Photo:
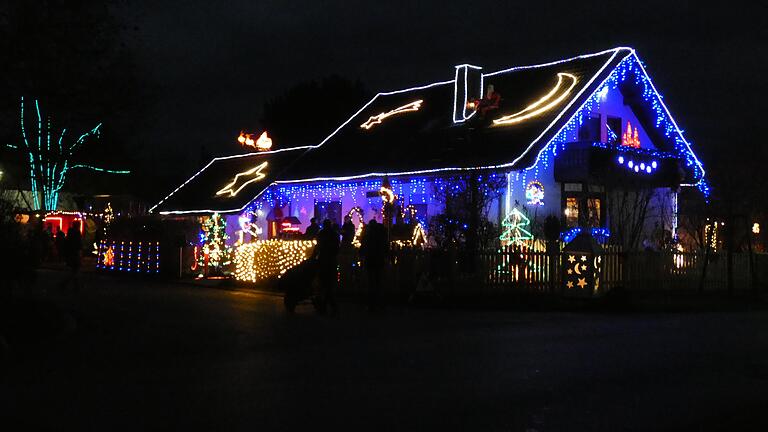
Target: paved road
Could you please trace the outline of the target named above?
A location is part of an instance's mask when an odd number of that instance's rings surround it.
[[[94,277],[87,289],[77,294],[37,293],[63,312],[55,322],[65,333],[33,341],[12,342],[13,355],[3,369],[0,417],[23,426],[18,429],[139,430],[296,430],[309,427],[324,430],[469,430],[473,431],[674,430],[768,430],[768,316],[767,312],[678,314],[585,314],[399,309],[372,316],[356,305],[346,303],[339,318],[317,317],[307,305],[294,316],[286,316],[279,297],[206,288]],[[47,272],[43,279],[51,284],[61,275]]]

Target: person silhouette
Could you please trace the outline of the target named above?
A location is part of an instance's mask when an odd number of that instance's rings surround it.
[[[334,225],[329,219],[323,220],[323,226],[317,236],[317,243],[315,252],[317,257],[318,271],[319,280],[322,292],[322,296],[320,312],[325,313],[329,307],[332,315],[338,314],[338,307],[335,296],[339,247],[339,237],[338,232],[334,229]]]
[[[342,242],[341,240],[343,246],[351,246],[354,240],[355,234],[356,229],[351,216],[346,216],[344,223],[341,228]]]
[[[388,242],[386,229],[383,225],[378,223],[375,219],[371,219],[365,228],[361,241],[361,254],[368,278],[368,307],[369,311],[375,311],[381,309],[381,296],[383,273],[385,267],[388,250]]]
[[[315,219],[314,217],[310,219],[310,224],[307,228],[304,235],[306,239],[315,239],[318,235],[320,228],[318,224],[317,225],[316,217]]]
[[[66,265],[70,268],[70,272],[67,278],[62,283],[62,288],[66,288],[71,284],[76,292],[80,287],[79,274],[81,263],[82,239],[80,232],[80,226],[78,222],[72,222],[69,228],[64,245],[64,257]]]

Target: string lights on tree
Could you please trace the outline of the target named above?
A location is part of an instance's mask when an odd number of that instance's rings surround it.
[[[39,100],[35,99],[34,104],[37,128],[29,128],[25,104],[25,99],[22,95],[20,107],[20,124],[22,140],[22,148],[27,152],[32,194],[32,204],[33,210],[57,210],[60,190],[64,187],[69,171],[73,169],[86,169],[113,174],[130,174],[125,170],[112,170],[72,162],[81,146],[93,138],[99,138],[102,124],[100,123],[75,139],[69,138],[66,128],[62,128],[60,132],[54,133],[51,116],[44,117],[41,112]],[[20,148],[17,146],[8,146],[12,148]]]

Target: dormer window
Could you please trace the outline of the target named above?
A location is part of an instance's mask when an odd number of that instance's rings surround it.
[[[601,142],[601,135],[600,118],[599,114],[592,114],[590,117],[584,120],[579,129],[578,138],[579,141]]]
[[[606,120],[606,133],[607,143],[612,144],[621,144],[622,128],[622,121],[620,117],[608,116]]]

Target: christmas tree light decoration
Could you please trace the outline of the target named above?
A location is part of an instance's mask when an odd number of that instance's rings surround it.
[[[381,124],[383,120],[391,116],[404,113],[418,111],[423,103],[423,100],[418,100],[402,106],[401,106],[387,112],[383,112],[377,115],[370,117],[367,121],[360,125],[361,128],[368,130],[377,124]]]
[[[411,242],[411,246],[419,246],[426,245],[427,241],[427,236],[425,230],[420,222],[415,225],[412,235]]]
[[[525,194],[528,205],[540,206],[544,206],[544,187],[542,183],[537,180],[531,180],[526,187]]]
[[[204,218],[202,225],[200,252],[198,259],[198,268],[202,268],[203,274],[222,273],[223,267],[229,264],[230,249],[226,247],[225,242],[229,238],[226,232],[226,220],[217,213],[215,213],[209,217]]]
[[[109,246],[104,254],[104,256],[102,262],[104,266],[113,266],[114,264],[114,252],[111,246]]]
[[[521,212],[517,208],[513,208],[512,210],[505,218],[502,222],[502,225],[505,229],[500,238],[503,245],[512,244],[521,245],[526,241],[534,239],[531,233],[527,228],[530,224],[530,219]]]
[[[243,188],[249,184],[261,180],[267,176],[262,171],[267,167],[268,163],[265,161],[259,165],[246,171],[236,174],[233,180],[228,184],[218,191],[216,193],[217,196],[227,194],[231,197],[236,196]],[[247,178],[247,180],[238,185],[241,177]]]
[[[640,142],[638,134],[638,128],[633,129],[629,120],[627,123],[627,127],[625,131],[622,135],[622,145],[636,148],[640,148]],[[645,169],[642,166],[641,169]]]
[[[561,103],[570,93],[576,85],[578,81],[577,76],[567,73],[557,73],[558,81],[554,88],[548,93],[540,99],[519,112],[493,120],[493,125],[506,125],[519,123],[536,116],[553,108]]]

